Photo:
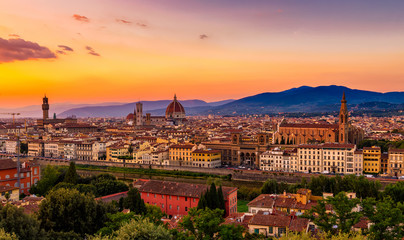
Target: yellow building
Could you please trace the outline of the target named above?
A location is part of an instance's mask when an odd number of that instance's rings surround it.
[[[364,172],[369,173],[379,173],[381,170],[381,151],[380,147],[374,146],[370,147],[364,147],[363,150],[363,168]]]
[[[18,201],[19,199],[19,189],[18,187],[4,186],[0,186],[0,201],[5,201],[7,200],[6,196],[8,195],[8,200],[11,201]]]
[[[106,160],[112,162],[123,162],[123,160],[118,158],[118,157],[129,156],[129,146],[128,144],[116,143],[106,148],[106,153],[107,157]]]
[[[194,150],[192,153],[192,166],[195,167],[202,167],[211,168],[220,167],[221,165],[221,151],[219,150]]]
[[[171,145],[169,148],[169,153],[170,165],[179,166],[192,166],[192,153],[195,149],[196,151],[196,146],[192,144],[174,144],[176,145]]]

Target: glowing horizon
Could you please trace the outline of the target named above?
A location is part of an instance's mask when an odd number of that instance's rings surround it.
[[[0,2],[0,77],[2,85],[0,92],[0,108],[39,105],[45,92],[53,104],[65,102],[74,103],[129,102],[140,100],[152,100],[171,99],[175,92],[180,99],[199,99],[207,101],[215,101],[240,98],[264,92],[277,92],[300,86],[342,85],[350,88],[381,92],[404,91],[404,14],[404,2],[392,1],[361,0],[353,2],[346,0],[340,2],[311,0],[304,3],[297,1],[234,1],[202,2],[195,0],[182,1],[178,0],[167,1],[123,0],[54,1],[44,0],[34,1],[23,0]]]

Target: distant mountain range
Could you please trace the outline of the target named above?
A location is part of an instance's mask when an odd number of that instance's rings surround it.
[[[379,109],[385,107],[397,109],[398,108],[403,109],[404,97],[404,92],[394,92],[382,93],[352,89],[342,86],[337,86],[333,85],[327,86],[312,87],[304,86],[298,88],[294,88],[280,92],[269,92],[243,98],[205,111],[199,114],[239,115],[240,114],[259,114],[285,112],[306,112],[310,113],[317,112],[329,112],[338,111],[343,92],[345,92],[346,98],[350,107],[355,109]]]
[[[74,115],[77,117],[120,117],[128,115],[129,113],[133,113],[136,102],[118,105],[102,106],[93,106],[74,108],[63,112],[58,116],[65,117]],[[154,115],[164,115],[166,107],[173,101],[171,100],[160,100],[156,101],[141,101],[143,104],[143,112],[151,113]],[[187,109],[199,108],[200,107],[207,109],[225,104],[234,101],[233,99],[216,102],[212,102],[208,103],[202,100],[182,100],[180,101],[188,113]]]
[[[278,113],[282,112],[287,113],[291,113],[304,112],[308,113],[329,112],[339,111],[342,95],[344,91],[348,102],[348,108],[358,112],[388,110],[404,110],[404,92],[394,92],[382,93],[352,89],[342,86],[331,85],[315,87],[304,86],[280,92],[267,92],[235,100],[233,99],[215,102],[206,102],[202,100],[179,100],[185,109],[187,115],[206,115],[210,114],[221,115],[257,114]],[[55,112],[58,117],[66,117],[74,115],[77,117],[123,117],[130,113],[133,113],[136,102],[128,103],[115,103],[87,104],[70,104],[66,103],[60,104],[51,104],[50,115]],[[143,101],[143,113],[150,113],[153,115],[164,115],[166,107],[173,100],[160,100],[156,101]],[[17,109],[0,109],[0,112],[21,112],[24,117],[42,117],[41,105],[36,105]]]

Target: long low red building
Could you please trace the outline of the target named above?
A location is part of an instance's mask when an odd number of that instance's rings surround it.
[[[209,186],[207,185],[176,182],[152,180],[145,180],[141,179],[133,183],[135,187],[138,189],[144,202],[153,205],[159,206],[163,212],[170,216],[181,215],[187,215],[190,208],[197,207],[201,195],[206,192]],[[233,187],[222,187],[224,199],[225,201],[226,215],[237,212],[237,188]]]

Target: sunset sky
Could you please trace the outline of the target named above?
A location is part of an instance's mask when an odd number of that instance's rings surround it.
[[[42,96],[46,93],[52,102],[90,103],[105,102],[125,102],[143,100],[171,99],[175,92],[180,99],[199,99],[211,101],[243,97],[263,92],[280,91],[299,86],[342,85],[353,88],[382,92],[391,91],[404,91],[404,0],[341,0],[337,1],[315,0],[219,0],[215,1],[177,0],[14,0],[0,1],[0,107],[13,107],[40,104]]]

